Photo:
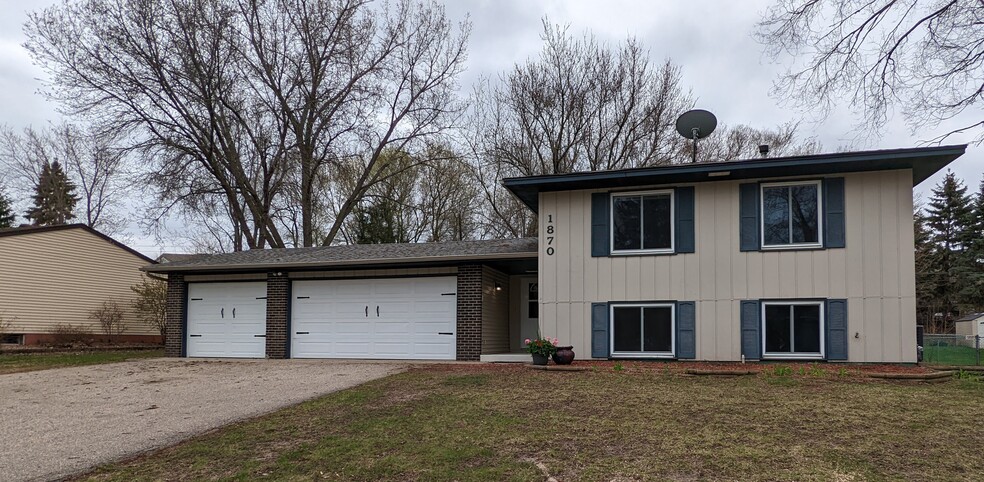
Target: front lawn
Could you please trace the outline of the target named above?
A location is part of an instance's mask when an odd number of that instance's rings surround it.
[[[956,379],[940,384],[879,382],[860,377],[857,371],[817,368],[811,371],[771,369],[757,375],[734,378],[689,376],[654,365],[626,363],[621,371],[605,365],[588,372],[565,373],[534,371],[522,366],[442,365],[412,370],[206,434],[179,445],[123,463],[103,467],[85,477],[95,480],[185,480],[189,479],[298,480],[544,480],[537,462],[559,480],[983,480],[984,472],[984,382]]]
[[[68,352],[46,353],[0,354],[0,375],[4,374],[57,368],[118,362],[138,358],[150,358],[163,356],[163,349],[153,350],[128,350]]]

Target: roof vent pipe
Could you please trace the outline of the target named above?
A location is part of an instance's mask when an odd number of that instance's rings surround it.
[[[768,157],[769,149],[770,151],[770,146],[767,144],[763,144],[758,146],[758,148],[759,152],[762,157]]]

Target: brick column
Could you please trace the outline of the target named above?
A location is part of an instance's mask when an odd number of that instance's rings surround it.
[[[167,284],[166,307],[165,346],[165,357],[181,357],[184,338],[184,329],[186,302],[187,284],[184,280],[184,275],[172,273],[168,275]]]
[[[288,314],[290,282],[285,272],[269,272],[267,280],[266,316],[266,354],[268,358],[287,358]]]
[[[460,361],[479,361],[482,347],[482,276],[483,270],[481,265],[466,265],[458,267],[457,284],[457,302],[456,359]]]

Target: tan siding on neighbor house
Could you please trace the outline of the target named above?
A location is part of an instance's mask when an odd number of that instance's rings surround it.
[[[482,280],[482,292],[483,296],[482,309],[482,354],[493,354],[508,353],[510,349],[509,336],[509,321],[510,301],[509,276],[497,270],[484,266]],[[501,289],[497,291],[495,287],[497,283]]]
[[[115,299],[126,312],[127,335],[160,335],[157,329],[138,319],[130,306],[134,296],[129,287],[142,281],[140,269],[149,262],[100,237],[80,228],[74,228],[11,235],[0,237],[0,316],[11,322],[10,333],[52,333],[57,324],[68,324],[87,327],[93,334],[101,334],[98,322],[88,318],[88,313],[106,300]]]
[[[697,358],[705,360],[736,360],[741,358],[739,304],[742,299],[794,298],[845,298],[849,300],[849,362],[915,362],[915,291],[912,219],[912,178],[909,170],[864,173],[845,174],[846,249],[751,252],[740,252],[738,236],[738,181],[704,182],[695,185],[696,253],[678,255],[590,257],[591,191],[544,193],[540,195],[540,233],[546,233],[548,221],[552,216],[555,233],[555,255],[546,256],[545,234],[541,234],[539,274],[542,309],[541,326],[544,335],[570,340],[578,354],[590,354],[590,302],[668,300],[697,302]]]

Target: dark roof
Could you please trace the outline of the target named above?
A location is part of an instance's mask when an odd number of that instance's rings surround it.
[[[105,234],[104,234],[89,226],[84,224],[67,224],[63,225],[41,226],[29,225],[13,228],[0,229],[0,237],[7,237],[41,233],[66,230],[79,229],[94,235],[136,256],[145,260],[149,263],[156,263],[154,260]]]
[[[459,263],[475,260],[502,260],[537,257],[537,238],[521,238],[519,239],[460,241],[433,243],[414,243],[346,245],[304,248],[262,249],[231,253],[195,256],[186,260],[169,262],[146,267],[147,272],[241,271],[296,268],[305,269],[352,267],[370,265],[415,265]]]
[[[503,185],[533,210],[537,212],[539,192],[607,188],[620,188],[638,186],[756,178],[822,175],[841,173],[901,169],[913,169],[913,186],[917,185],[963,154],[967,145],[949,146],[866,151],[740,160],[735,161],[675,164],[643,168],[510,178],[503,181]]]
[[[963,316],[955,320],[957,322],[969,321],[973,321],[978,319],[984,317],[984,313],[971,313]]]
[[[182,261],[186,261],[194,258],[200,256],[206,256],[202,254],[173,253],[172,253],[163,253],[157,257],[157,263],[165,263]]]

